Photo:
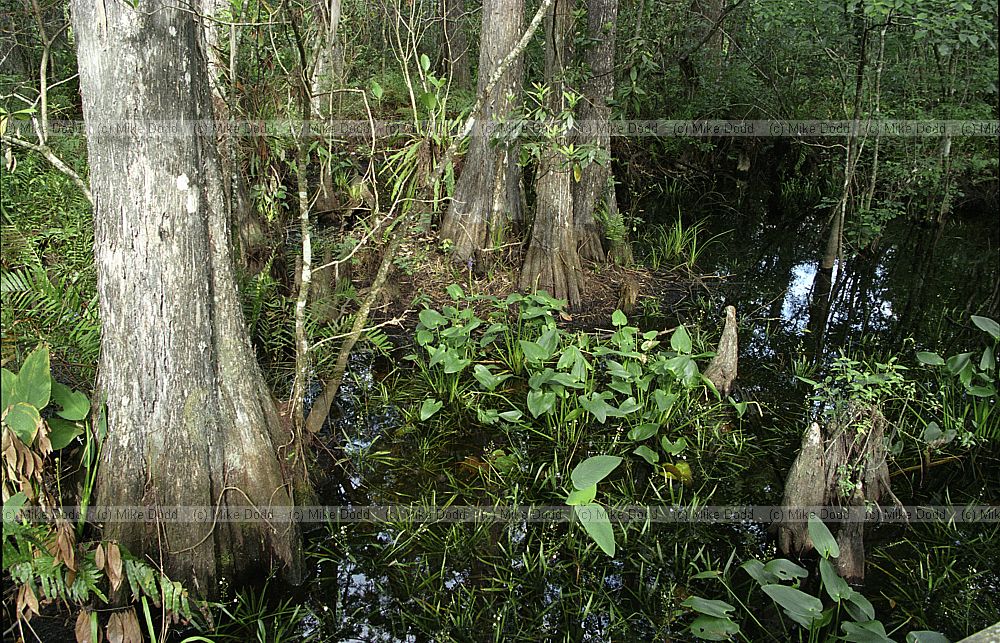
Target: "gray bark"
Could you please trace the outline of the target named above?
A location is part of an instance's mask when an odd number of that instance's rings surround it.
[[[99,388],[107,403],[109,433],[102,454],[97,493],[99,504],[153,507],[230,505],[278,508],[293,504],[294,490],[280,464],[294,440],[279,428],[279,418],[249,344],[235,285],[221,172],[214,134],[157,135],[131,129],[110,135],[101,129],[128,122],[155,123],[169,127],[213,118],[202,29],[194,15],[160,0],[145,0],[136,10],[127,3],[73,0],[72,6],[88,140],[91,188],[94,196],[95,254],[102,329]],[[163,561],[165,571],[204,596],[217,596],[221,580],[237,580],[279,561],[293,582],[301,576],[300,532],[294,523],[222,522],[108,523],[104,534],[138,553]]]
[[[573,219],[572,171],[567,159],[556,149],[566,143],[566,136],[555,139],[539,160],[536,179],[536,210],[530,241],[519,283],[523,289],[545,290],[557,298],[566,299],[570,308],[578,306],[581,301],[580,282],[581,270]],[[551,89],[549,111],[559,115],[566,107],[564,96],[564,79],[571,53],[571,48],[574,0],[556,0],[551,7],[547,26],[546,67],[546,80]]]
[[[516,149],[503,143],[489,140],[489,126],[509,116],[520,91],[524,72],[523,59],[519,55],[488,92],[474,126],[463,170],[459,176],[450,208],[442,219],[440,236],[453,242],[453,258],[462,264],[472,259],[480,265],[491,259],[485,252],[489,247],[505,238],[510,221],[519,218],[519,168],[512,161],[516,156]],[[518,44],[523,23],[524,0],[484,0],[478,88],[481,95],[487,92],[491,77],[502,61]]]

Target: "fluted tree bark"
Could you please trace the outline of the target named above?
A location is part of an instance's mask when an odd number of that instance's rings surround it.
[[[536,177],[536,208],[530,242],[520,277],[520,286],[525,289],[546,290],[555,297],[567,300],[570,308],[578,306],[581,300],[581,268],[573,219],[572,169],[568,158],[559,150],[567,145],[568,132],[552,140],[539,159]],[[572,52],[573,12],[576,0],[555,0],[549,10],[546,27],[545,78],[550,89],[548,111],[555,116],[562,113],[567,107],[565,78]]]
[[[180,130],[213,120],[203,27],[194,12],[163,0],[144,0],[134,8],[129,2],[71,1],[87,130],[91,188],[94,196],[95,256],[102,329],[99,388],[107,404],[108,436],[102,452],[97,492],[100,505],[166,508],[184,506],[287,508],[294,502],[292,476],[281,464],[297,442],[282,426],[250,346],[236,290],[219,156],[213,131]],[[211,521],[199,523],[108,522],[105,533],[136,554],[162,561],[166,572],[204,596],[217,596],[222,579],[236,581],[278,563],[293,582],[301,573],[300,532],[292,523]],[[166,132],[160,135],[143,131],[153,123]]]
[[[463,169],[456,184],[453,200],[441,223],[440,236],[452,242],[452,255],[455,261],[465,263],[471,260],[481,265],[490,261],[489,249],[505,239],[511,222],[520,218],[520,170],[516,163],[516,148],[501,141],[491,140],[491,126],[509,116],[515,106],[523,81],[523,57],[517,56],[494,85],[489,88],[491,78],[503,60],[518,46],[524,19],[524,0],[484,0],[482,10],[482,34],[479,67],[478,92],[485,95],[481,111],[476,117]]]

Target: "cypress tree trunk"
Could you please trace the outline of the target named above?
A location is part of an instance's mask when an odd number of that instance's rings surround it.
[[[442,219],[440,237],[453,241],[452,256],[459,264],[474,260],[481,264],[489,258],[483,251],[505,239],[510,220],[518,220],[520,211],[519,170],[513,161],[516,157],[516,148],[490,140],[488,125],[509,116],[514,104],[512,98],[520,93],[523,76],[523,58],[519,57],[507,70],[486,98],[481,115],[474,126],[463,170],[459,176],[450,208]],[[491,76],[502,59],[517,46],[523,24],[524,0],[484,0],[482,11],[482,34],[479,69],[478,92],[484,92]]]
[[[91,185],[94,196],[95,254],[102,329],[99,389],[106,398],[109,432],[102,454],[97,493],[99,504],[153,507],[234,505],[276,509],[293,505],[294,489],[279,463],[297,441],[279,426],[279,418],[250,347],[235,286],[220,164],[213,131],[176,133],[181,124],[208,123],[213,118],[202,31],[195,15],[161,0],[144,0],[136,10],[129,3],[73,0],[72,6],[87,130]],[[280,561],[293,582],[301,573],[299,529],[290,523],[208,521],[200,523],[110,522],[105,535],[121,542],[135,554],[163,560],[165,571],[201,594],[215,597],[222,579],[235,580]],[[161,135],[143,132],[143,124],[164,126],[172,133]],[[107,129],[131,122],[140,127],[108,134]]]
[[[568,161],[557,149],[566,144],[567,136],[563,135],[552,142],[539,161],[536,179],[536,210],[530,243],[522,270],[520,284],[522,288],[545,290],[557,298],[566,299],[571,309],[581,302],[580,287],[581,268],[573,219],[572,171]],[[560,114],[565,108],[563,78],[571,52],[571,44],[574,0],[555,0],[550,9],[549,20],[546,26],[547,38],[545,71],[547,83],[551,89],[549,111],[553,114]]]
[[[583,88],[583,98],[579,112],[579,121],[586,124],[589,133],[581,136],[580,143],[594,145],[598,148],[600,162],[593,162],[582,169],[580,179],[573,187],[574,221],[581,259],[598,262],[606,260],[601,236],[607,238],[610,257],[618,263],[626,265],[632,263],[633,259],[622,218],[617,206],[611,165],[610,138],[608,131],[611,110],[607,102],[614,94],[614,58],[618,0],[588,0],[588,37],[590,41],[584,57],[588,75]],[[603,207],[609,226],[603,235],[594,215],[597,207]]]

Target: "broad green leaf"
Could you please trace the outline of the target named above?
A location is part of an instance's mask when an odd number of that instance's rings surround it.
[[[579,404],[590,413],[603,425],[606,421],[608,416],[616,416],[618,412],[615,408],[608,404],[605,398],[605,394],[601,394],[594,392],[589,398],[582,395],[578,397]]]
[[[690,630],[693,636],[701,640],[718,641],[725,641],[729,640],[734,636],[739,633],[739,626],[728,618],[720,618],[702,615],[695,619],[690,626]]]
[[[627,325],[627,318],[625,314],[620,310],[615,310],[612,316],[612,324],[616,327],[621,327]]]
[[[830,561],[826,558],[821,558],[819,564],[822,581],[828,595],[834,600],[838,602],[850,596],[852,591],[848,584],[837,572]]]
[[[581,490],[598,483],[608,476],[622,461],[622,457],[603,455],[599,455],[590,457],[578,464],[571,473],[571,479],[575,488]]]
[[[6,523],[15,520],[20,509],[26,504],[27,500],[26,494],[23,492],[17,492],[8,498],[3,504],[2,513],[3,511],[3,522]]]
[[[659,412],[663,413],[667,411],[671,408],[678,398],[678,395],[674,393],[669,394],[659,388],[653,391],[653,397]]]
[[[53,450],[60,450],[70,444],[74,438],[84,433],[84,429],[81,423],[57,418],[51,418],[48,422],[50,431],[49,438]]]
[[[854,591],[845,599],[844,605],[851,616],[858,621],[874,620],[875,611],[873,606],[868,599],[858,592]]]
[[[498,385],[510,377],[510,374],[494,375],[487,366],[480,364],[476,364],[474,368],[474,376],[479,383],[489,391],[494,391]]]
[[[445,353],[443,361],[445,373],[452,374],[460,372],[471,363],[471,360],[461,358],[454,352],[449,350]]]
[[[13,399],[17,376],[12,372],[5,368],[0,371],[0,411],[1,411],[17,401],[24,401]]]
[[[597,485],[595,484],[585,489],[575,489],[569,493],[566,500],[566,504],[571,506],[582,505],[586,505],[593,502],[596,496],[597,489]]]
[[[457,284],[453,283],[446,288],[446,292],[454,301],[458,301],[464,297],[464,292],[462,288]]]
[[[549,412],[552,408],[556,399],[556,395],[554,391],[530,390],[527,396],[527,406],[530,413],[536,418],[544,414]]]
[[[967,352],[949,357],[946,361],[946,366],[952,374],[959,374],[971,364],[972,352]]]
[[[690,466],[687,462],[680,461],[673,463],[663,463],[664,476],[668,479],[674,479],[679,481],[686,485],[693,483],[693,477]]]
[[[986,372],[990,372],[996,369],[996,359],[992,348],[988,347],[984,350],[980,361],[979,370]]]
[[[506,421],[511,422],[515,422],[521,419],[522,415],[523,415],[521,411],[515,409],[515,410],[506,411],[499,414],[500,418]]]
[[[941,366],[945,364],[945,360],[939,355],[933,352],[917,352],[917,358],[921,363],[932,366]]]
[[[764,569],[765,573],[772,574],[782,581],[808,577],[808,571],[804,568],[786,559],[774,559],[764,565]]]
[[[621,417],[633,413],[642,408],[633,397],[629,397],[620,404],[617,410]]]
[[[677,327],[671,337],[671,348],[675,351],[682,354],[689,354],[692,349],[692,341],[690,336],[683,325]]]
[[[633,441],[643,441],[655,435],[659,429],[659,425],[655,423],[643,423],[630,430],[628,434],[628,438]]]
[[[690,596],[680,604],[703,615],[721,618],[726,618],[729,612],[735,611],[735,607],[723,601],[706,599],[696,596]]]
[[[537,343],[527,340],[518,340],[525,358],[529,362],[542,362],[548,359],[551,355],[551,353]]]
[[[657,463],[659,459],[659,457],[657,453],[645,445],[639,445],[634,451],[635,454],[641,457],[650,464],[653,465]]]
[[[421,421],[425,421],[431,417],[441,409],[443,405],[442,402],[432,398],[424,400],[420,408],[419,417]]]
[[[763,591],[769,595],[777,604],[781,606],[790,617],[804,627],[809,628],[812,622],[822,618],[823,606],[819,599],[799,590],[785,585],[772,584],[763,586]]]
[[[979,328],[992,336],[994,340],[1000,340],[1000,323],[990,318],[973,315],[971,318],[974,324]]]
[[[592,504],[574,506],[574,510],[584,528],[597,545],[609,556],[614,557],[616,549],[614,533],[609,518],[604,508],[597,504]]]
[[[49,403],[51,388],[51,382],[48,347],[40,346],[27,356],[17,376],[14,395],[32,406],[37,410],[43,409]]]
[[[892,639],[888,637],[884,627],[881,622],[873,620],[854,623],[850,622],[841,623],[845,634],[842,640],[846,642],[855,643],[893,643]]]
[[[41,420],[38,410],[33,406],[25,402],[18,402],[10,407],[4,420],[13,432],[25,445],[30,446],[33,442]]]
[[[660,443],[663,450],[668,454],[672,456],[676,456],[683,452],[686,447],[686,438],[681,437],[674,441],[669,440],[666,436],[663,436]]]
[[[550,328],[537,339],[537,344],[543,348],[547,353],[546,359],[554,353],[559,343],[559,330],[555,328]]]
[[[764,563],[756,559],[752,559],[739,566],[743,569],[761,586],[779,582],[781,579],[774,573],[766,571]]]
[[[429,57],[425,54],[421,54],[419,59],[421,68],[425,72],[429,71],[430,67],[430,62]]]
[[[86,395],[80,392],[71,390],[69,387],[57,382],[53,382],[51,392],[52,401],[61,406],[62,410],[57,411],[57,415],[69,421],[83,420],[89,412],[90,408],[90,402]]]
[[[448,321],[447,319],[437,311],[428,308],[423,310],[419,314],[419,320],[422,325],[429,329],[433,329]]]
[[[912,631],[907,634],[906,643],[948,643],[948,639],[939,632],[923,630],[925,631]]]
[[[376,100],[381,100],[383,93],[383,89],[379,83],[373,79],[370,83],[370,89],[372,94]]]
[[[996,388],[991,385],[989,386],[972,386],[968,387],[967,392],[973,396],[983,398],[989,398],[995,396],[997,393]]]
[[[425,346],[433,340],[433,333],[425,328],[419,328],[416,333],[416,337],[417,341],[420,346]]]
[[[487,409],[477,408],[477,418],[480,423],[490,425],[495,424],[499,419],[499,412],[495,409]]]
[[[817,552],[825,558],[834,557],[839,557],[840,553],[839,547],[836,540],[822,520],[813,513],[811,513],[808,520],[808,527],[809,535]]]

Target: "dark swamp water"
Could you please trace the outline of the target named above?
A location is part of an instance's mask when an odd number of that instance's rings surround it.
[[[689,640],[690,613],[678,606],[690,594],[729,600],[715,580],[691,580],[699,572],[731,566],[733,582],[740,586],[748,578],[734,568],[749,558],[769,559],[778,555],[765,526],[754,524],[655,524],[620,537],[617,557],[582,556],[568,544],[568,524],[508,523],[359,523],[319,525],[309,534],[312,577],[304,588],[274,592],[269,603],[305,604],[289,623],[288,640],[422,641],[427,640]],[[707,276],[704,294],[681,318],[715,327],[724,305],[735,305],[740,319],[740,398],[761,405],[741,420],[737,447],[702,457],[696,467],[703,480],[673,490],[663,503],[780,504],[783,485],[807,417],[809,390],[793,374],[815,371],[840,350],[857,355],[899,355],[902,363],[913,365],[916,350],[936,350],[945,356],[975,346],[976,334],[963,310],[1000,319],[1000,228],[996,215],[966,216],[941,228],[894,222],[878,245],[843,264],[828,311],[818,307],[814,296],[818,259],[823,243],[824,217],[779,216],[749,205],[738,209],[702,206],[685,212],[704,226],[703,237],[716,239],[699,259],[698,271]],[[432,436],[406,431],[404,412],[386,402],[385,363],[355,354],[326,439],[330,449],[323,465],[332,475],[322,482],[322,502],[347,507],[402,504],[523,503],[524,489],[473,470],[483,453],[520,453],[518,464],[530,484],[536,455],[515,436],[465,435],[462,431]],[[944,526],[878,527],[868,538],[868,578],[863,590],[888,628],[916,617],[957,640],[966,628],[987,626],[1000,605],[1000,543],[989,526]],[[894,490],[904,503],[944,504],[943,488],[952,502],[999,503],[1000,471],[995,454],[894,479]],[[272,622],[290,619],[287,609]]]

